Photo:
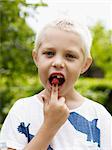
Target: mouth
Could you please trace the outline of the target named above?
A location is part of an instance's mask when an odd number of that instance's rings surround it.
[[[57,83],[59,87],[60,86],[64,84],[65,80],[65,78],[63,74],[61,73],[52,73],[49,78],[49,82],[51,86],[53,85],[57,85]]]

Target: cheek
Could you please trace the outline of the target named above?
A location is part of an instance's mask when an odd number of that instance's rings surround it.
[[[41,77],[45,77],[46,74],[47,76],[46,68],[42,66],[41,66],[39,67],[38,68],[38,73],[40,77],[43,76]]]
[[[48,69],[45,65],[44,63],[38,66],[38,74],[42,83],[46,83],[48,78]]]
[[[73,81],[72,82],[77,80],[80,75],[81,71],[80,67],[81,68],[80,66],[75,66],[75,64],[73,68],[73,65],[71,68],[69,65],[69,70],[70,70],[68,74],[69,74],[69,80]]]

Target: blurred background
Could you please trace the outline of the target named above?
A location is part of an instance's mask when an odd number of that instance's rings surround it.
[[[68,15],[68,14],[77,19],[85,24],[90,28],[93,38],[93,43],[91,51],[93,58],[93,63],[88,71],[82,75],[76,85],[77,90],[85,96],[104,105],[108,111],[112,114],[112,21],[112,2],[109,0],[88,0],[75,0],[63,0],[61,1],[51,0],[0,0],[0,128],[7,114],[14,103],[14,102],[20,98],[30,96],[37,93],[43,89],[38,76],[38,71],[32,59],[32,50],[34,46],[34,42],[36,31],[38,35],[38,33],[43,24],[55,16],[61,14]]]

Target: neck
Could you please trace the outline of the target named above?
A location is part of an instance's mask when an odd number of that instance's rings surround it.
[[[60,96],[65,97],[65,101],[67,106],[68,106],[69,109],[73,109],[79,107],[84,101],[84,97],[79,94],[73,87],[72,89],[68,89],[70,90],[65,94],[64,94]],[[50,96],[50,92],[48,90],[44,89],[40,94],[41,95],[45,95],[47,99],[48,98],[49,100]]]
[[[64,97],[66,101],[76,101],[80,98],[77,98],[82,96],[73,88],[70,88],[66,93],[60,94],[59,98],[60,97]],[[45,88],[42,92],[42,94],[44,94],[48,97],[50,97],[51,94],[49,93],[51,92],[46,89]]]
[[[75,89],[71,90],[70,90],[65,98],[66,100],[66,105],[67,105],[69,109],[73,109],[77,108],[82,105],[82,104],[84,101],[84,97],[79,94]]]

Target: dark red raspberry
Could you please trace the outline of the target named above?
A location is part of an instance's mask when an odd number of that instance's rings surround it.
[[[56,78],[55,77],[52,81],[52,85],[53,84],[55,85],[59,83],[59,80]]]

